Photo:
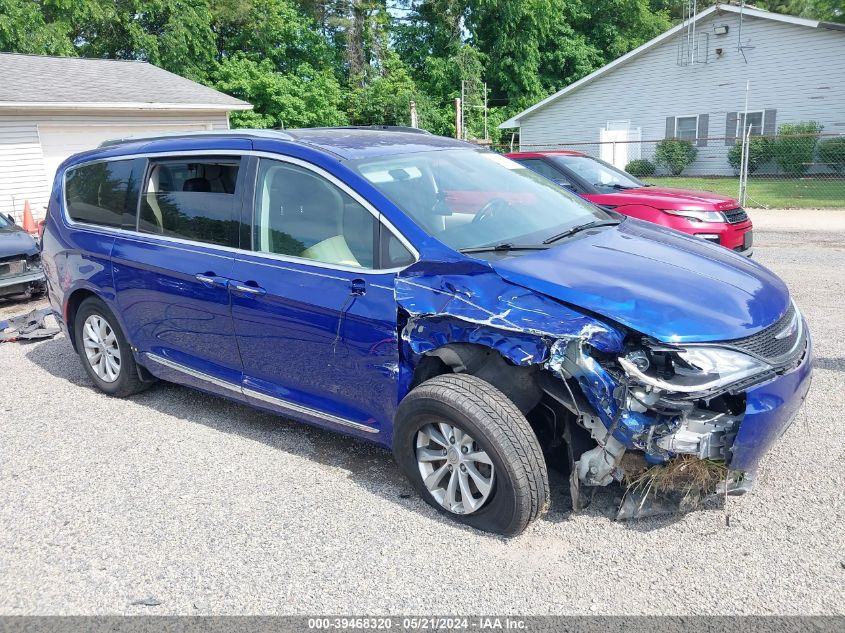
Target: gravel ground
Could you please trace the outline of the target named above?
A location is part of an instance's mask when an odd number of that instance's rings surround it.
[[[0,320],[4,320],[14,316],[26,313],[34,309],[38,309],[48,307],[49,303],[44,296],[39,297],[29,300],[24,299],[19,296],[11,298],[0,298]]]
[[[717,507],[674,516],[623,523],[613,521],[613,494],[602,493],[584,513],[570,515],[563,480],[554,476],[552,510],[520,537],[506,540],[456,526],[425,505],[403,479],[387,452],[174,385],[160,385],[130,400],[114,400],[93,391],[66,339],[0,346],[0,614],[310,614],[319,613],[708,614],[845,614],[845,452],[845,340],[842,335],[845,318],[845,230],[812,233],[782,230],[770,215],[757,235],[756,258],[785,277],[811,324],[817,353],[815,381],[803,413],[765,460],[755,492]]]

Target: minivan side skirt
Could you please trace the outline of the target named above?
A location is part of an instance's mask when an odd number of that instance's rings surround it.
[[[275,397],[253,389],[217,378],[150,352],[142,352],[145,358],[165,367],[230,391],[237,394],[255,399],[284,409],[296,414],[302,414],[368,433],[375,434],[380,433],[378,429],[316,409]]]

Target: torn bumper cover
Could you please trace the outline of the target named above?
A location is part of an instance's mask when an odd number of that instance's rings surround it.
[[[588,346],[571,342],[554,346],[548,366],[564,380],[575,379],[592,407],[595,416],[582,414],[578,421],[589,431],[597,446],[581,455],[573,475],[573,499],[575,503],[580,485],[606,485],[614,480],[632,479],[623,466],[623,457],[628,449],[641,451],[647,464],[663,464],[678,456],[688,456],[725,464],[725,478],[720,484],[721,491],[730,494],[742,494],[751,488],[760,460],[790,425],[807,395],[812,376],[812,343],[801,314],[793,307],[797,322],[788,351],[776,358],[754,360],[754,371],[735,364],[721,383],[707,374],[709,364],[701,359],[703,350],[720,348],[716,346],[693,347],[694,353],[685,355],[685,348],[655,345],[654,349],[673,355],[678,364],[674,369],[667,366],[668,360],[636,350],[611,362],[597,362]],[[662,365],[656,371],[646,372],[655,363]],[[739,355],[743,353],[725,347],[726,352]]]
[[[43,309],[34,309],[28,313],[16,316],[6,320],[0,320],[0,343],[8,342],[38,340],[53,337],[61,331],[57,325],[49,325],[46,320],[50,317],[55,317],[55,312],[51,307]]]
[[[403,272],[396,281],[396,300],[406,315],[404,323],[400,321],[403,364],[399,366],[403,392],[410,388],[415,366],[427,355],[437,355],[444,360],[443,347],[466,342],[496,351],[516,367],[536,367],[558,384],[553,397],[570,411],[576,424],[588,432],[595,445],[575,456],[572,473],[573,503],[577,506],[581,486],[602,486],[626,480],[625,452],[636,452],[642,464],[660,465],[680,456],[721,463],[726,476],[720,487],[731,495],[748,491],[761,458],[791,422],[808,392],[812,370],[812,345],[803,318],[793,304],[779,321],[748,339],[702,344],[668,344],[575,310],[557,300],[501,278],[486,262],[465,261],[457,262],[420,262]],[[466,369],[457,362],[448,364],[457,372]]]

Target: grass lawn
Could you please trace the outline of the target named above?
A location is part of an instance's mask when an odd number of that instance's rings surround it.
[[[801,179],[797,178],[773,180],[756,179],[750,176],[748,183],[748,194],[747,207],[796,208],[845,208],[845,179],[815,179],[811,178]],[[739,178],[731,177],[649,177],[642,180],[659,186],[710,191],[736,198],[738,197]]]

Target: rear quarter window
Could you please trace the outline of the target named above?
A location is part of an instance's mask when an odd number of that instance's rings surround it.
[[[110,227],[120,227],[122,223],[132,176],[133,160],[120,160],[88,164],[70,169],[66,175],[65,195],[68,215],[73,221]]]

